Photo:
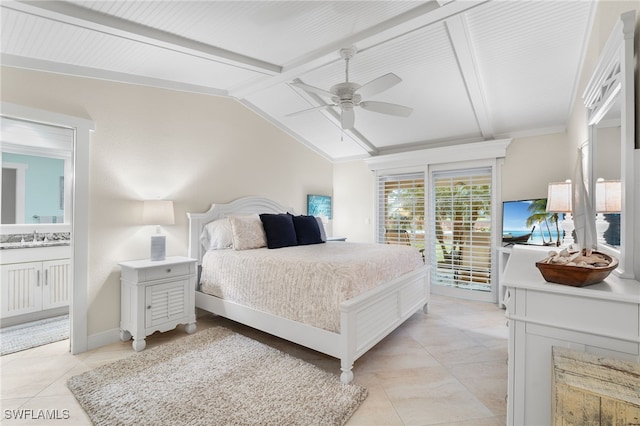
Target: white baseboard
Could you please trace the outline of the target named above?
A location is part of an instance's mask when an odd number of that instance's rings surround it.
[[[118,328],[117,328],[94,334],[88,336],[88,350],[90,350],[107,345],[120,341],[120,329]]]

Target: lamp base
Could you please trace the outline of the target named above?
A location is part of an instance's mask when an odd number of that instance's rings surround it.
[[[598,213],[596,216],[597,245],[603,245],[607,243],[605,239],[604,234],[608,229],[610,224],[605,218],[603,213]]]
[[[165,260],[166,250],[166,239],[165,235],[155,234],[151,236],[150,255],[150,261],[160,261]]]

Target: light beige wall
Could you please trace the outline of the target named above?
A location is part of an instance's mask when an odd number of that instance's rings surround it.
[[[548,182],[561,182],[572,178],[572,172],[575,165],[576,158],[573,147],[569,144],[565,133],[554,134],[514,139],[507,149],[502,172],[502,200],[514,200],[536,198],[545,198],[547,194]]]
[[[89,308],[88,331],[90,335],[115,329],[119,326],[120,298],[118,261],[148,257],[149,235],[155,230],[141,225],[141,199],[160,198],[175,200],[176,225],[162,228],[167,235],[167,255],[186,255],[188,242],[186,211],[203,212],[214,202],[227,202],[242,196],[264,195],[294,208],[297,212],[306,213],[306,193],[332,194],[332,164],[282,132],[233,99],[194,94],[9,68],[4,67],[1,75],[2,101],[92,119],[97,127],[91,138],[90,189],[89,282],[74,285],[88,285]]]

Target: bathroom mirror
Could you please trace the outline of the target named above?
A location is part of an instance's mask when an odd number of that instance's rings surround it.
[[[2,175],[1,223],[3,227],[14,225],[32,225],[36,228],[40,225],[62,225],[69,227],[70,222],[72,158],[74,134],[72,129],[5,117],[0,117]]]
[[[627,278],[634,278],[634,191],[633,185],[634,173],[634,152],[635,148],[634,133],[634,83],[633,42],[636,12],[631,11],[622,14],[603,49],[596,68],[584,94],[584,102],[588,112],[590,159],[590,185],[589,190],[595,209],[601,212],[596,219],[596,229],[602,226],[601,220],[605,219],[607,223],[605,234],[598,237],[598,250],[619,258],[618,275]],[[595,207],[604,205],[605,183],[611,183],[610,187],[618,194],[616,207]]]

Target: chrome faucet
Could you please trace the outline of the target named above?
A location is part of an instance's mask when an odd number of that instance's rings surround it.
[[[33,237],[33,241],[34,243],[37,242],[37,230],[34,230]]]

